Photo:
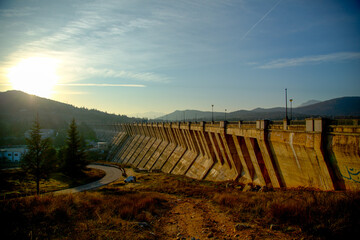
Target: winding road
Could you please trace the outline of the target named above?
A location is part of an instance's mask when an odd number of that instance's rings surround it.
[[[72,188],[62,190],[53,192],[53,194],[58,195],[64,194],[75,193],[84,191],[89,190],[103,186],[115,181],[121,177],[122,173],[120,169],[115,167],[102,165],[91,164],[86,167],[98,169],[103,171],[107,174],[104,177],[97,181],[87,184]]]

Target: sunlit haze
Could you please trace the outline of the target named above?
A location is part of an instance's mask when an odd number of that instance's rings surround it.
[[[23,91],[30,94],[34,94],[43,97],[50,97],[52,93],[53,89],[57,82],[58,78],[57,73],[56,75],[57,61],[54,59],[48,58],[32,57],[34,58],[23,59],[16,65],[9,69],[8,77],[13,89]]]
[[[123,114],[140,114],[146,112],[168,113],[177,110],[191,109],[209,111],[214,107],[214,111],[234,111],[242,109],[266,108],[284,106],[284,88],[288,89],[288,97],[292,99],[294,107],[313,99],[321,101],[344,96],[358,96],[360,92],[360,3],[356,0],[339,1],[335,0],[215,0],[211,1],[199,0],[170,1],[160,0],[146,1],[118,0],[67,0],[61,1],[37,0],[33,1],[3,0],[0,4],[0,92],[14,89],[83,107],[94,108],[112,113]]]

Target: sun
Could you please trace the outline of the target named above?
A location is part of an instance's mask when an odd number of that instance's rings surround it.
[[[52,93],[53,89],[57,82],[59,78],[56,72],[58,65],[58,60],[53,58],[43,57],[31,57],[29,58],[23,59],[16,65],[10,69],[7,75],[11,84],[13,89],[23,91],[27,93],[32,94],[43,97],[50,97]]]

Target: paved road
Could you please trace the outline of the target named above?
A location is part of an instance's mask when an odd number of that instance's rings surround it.
[[[95,165],[91,164],[86,167],[98,169],[105,171],[106,175],[101,179],[97,181],[84,185],[73,188],[58,191],[52,192],[56,195],[72,193],[75,193],[92,189],[97,188],[101,186],[106,185],[117,180],[118,179],[122,176],[121,170],[115,167],[100,165]]]

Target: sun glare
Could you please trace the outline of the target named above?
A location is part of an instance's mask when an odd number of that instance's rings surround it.
[[[32,57],[25,59],[21,60],[17,65],[9,69],[8,77],[13,89],[23,91],[27,93],[32,94],[43,97],[50,97],[52,93],[53,89],[57,82],[59,77],[56,73],[58,63],[58,59],[43,57]]]

